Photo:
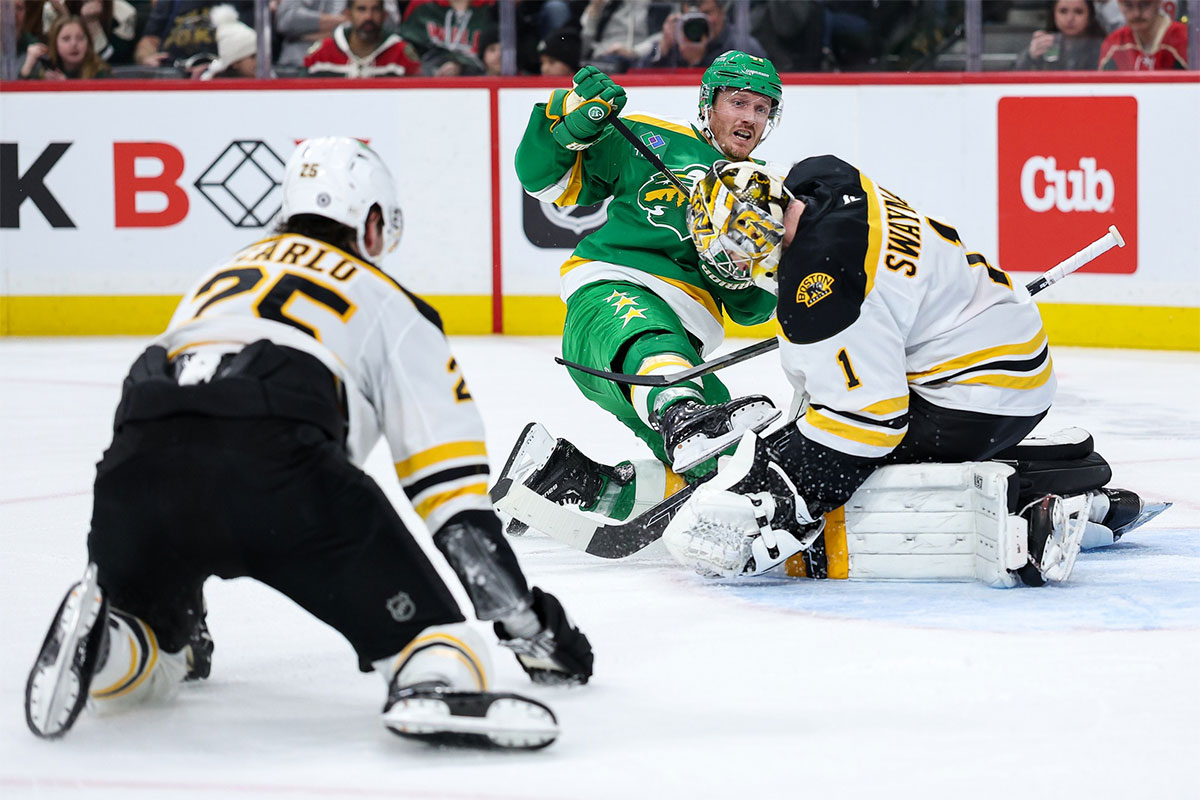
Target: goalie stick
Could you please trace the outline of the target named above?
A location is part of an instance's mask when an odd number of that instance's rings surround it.
[[[779,342],[778,338],[761,341],[747,347],[728,353],[687,369],[666,374],[638,375],[601,370],[555,357],[556,362],[570,368],[624,385],[657,386],[670,386],[704,376],[716,371],[778,348]],[[1114,224],[1109,227],[1108,233],[1050,269],[1025,286],[1032,296],[1052,285],[1114,247],[1125,247],[1125,241]],[[643,144],[634,137],[636,144]]]

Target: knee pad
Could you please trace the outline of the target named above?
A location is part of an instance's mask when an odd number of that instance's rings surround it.
[[[143,702],[168,700],[174,695],[187,672],[186,653],[182,650],[172,653],[162,651],[153,630],[140,619],[117,609],[112,609],[109,615],[107,637],[107,655],[92,679],[89,707],[95,712],[102,714],[118,711]]]
[[[464,622],[448,625],[432,626],[423,630],[396,656],[378,661],[374,665],[388,683],[400,687],[410,686],[420,683],[438,683],[452,689],[468,691],[484,691],[488,689],[491,666],[489,649],[481,635]]]

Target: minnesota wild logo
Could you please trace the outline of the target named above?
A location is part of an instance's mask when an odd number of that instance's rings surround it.
[[[638,205],[646,214],[647,221],[652,225],[670,230],[676,234],[682,242],[690,239],[686,225],[685,213],[689,198],[660,173],[656,173],[639,188],[637,199]],[[690,164],[685,167],[671,170],[686,186],[693,186],[707,171],[709,166],[701,164]]]

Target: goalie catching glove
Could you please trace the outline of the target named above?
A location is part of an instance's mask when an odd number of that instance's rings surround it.
[[[566,149],[574,151],[585,150],[609,132],[609,120],[620,113],[626,102],[625,90],[599,69],[589,65],[578,71],[574,77],[574,86],[572,90],[558,89],[553,92],[546,108],[546,114],[551,120],[550,133],[557,143]]]
[[[783,220],[791,195],[780,178],[756,163],[719,161],[693,187],[687,211],[688,228],[699,257],[701,270],[716,285],[729,289],[743,289],[756,285],[772,293],[776,293],[778,264],[782,251],[780,247],[785,231]]]
[[[532,681],[541,684],[586,684],[593,672],[593,654],[589,640],[571,621],[560,602],[552,595],[535,586],[532,589],[532,607],[525,612],[496,623],[493,628],[502,645],[511,649]],[[527,615],[535,615],[536,620]]]
[[[824,520],[814,521],[804,501],[766,443],[752,432],[746,432],[732,456],[723,460],[717,474],[708,482],[698,486],[667,527],[662,538],[668,550],[676,560],[704,575],[726,577],[760,574],[777,566],[810,546],[823,530]]]

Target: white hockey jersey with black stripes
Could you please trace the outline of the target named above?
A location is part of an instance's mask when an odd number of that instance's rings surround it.
[[[881,458],[899,444],[906,431],[910,392],[940,407],[995,415],[1032,416],[1049,409],[1057,383],[1040,314],[1026,289],[979,254],[967,250],[953,227],[919,213],[900,197],[875,183],[848,163],[829,155],[801,160],[789,173],[786,186],[807,203],[794,239],[780,261],[778,310],[782,365],[795,389],[809,400],[798,427],[807,438],[838,451],[865,458]]]
[[[344,385],[349,422],[347,445],[351,460],[361,466],[382,435],[388,442],[399,480],[416,509],[433,532],[461,510],[493,510],[487,495],[488,465],[482,422],[442,330],[438,312],[380,269],[322,241],[287,233],[257,242],[206,273],[184,296],[159,343],[174,357],[184,353],[231,352],[262,338],[318,357]]]

